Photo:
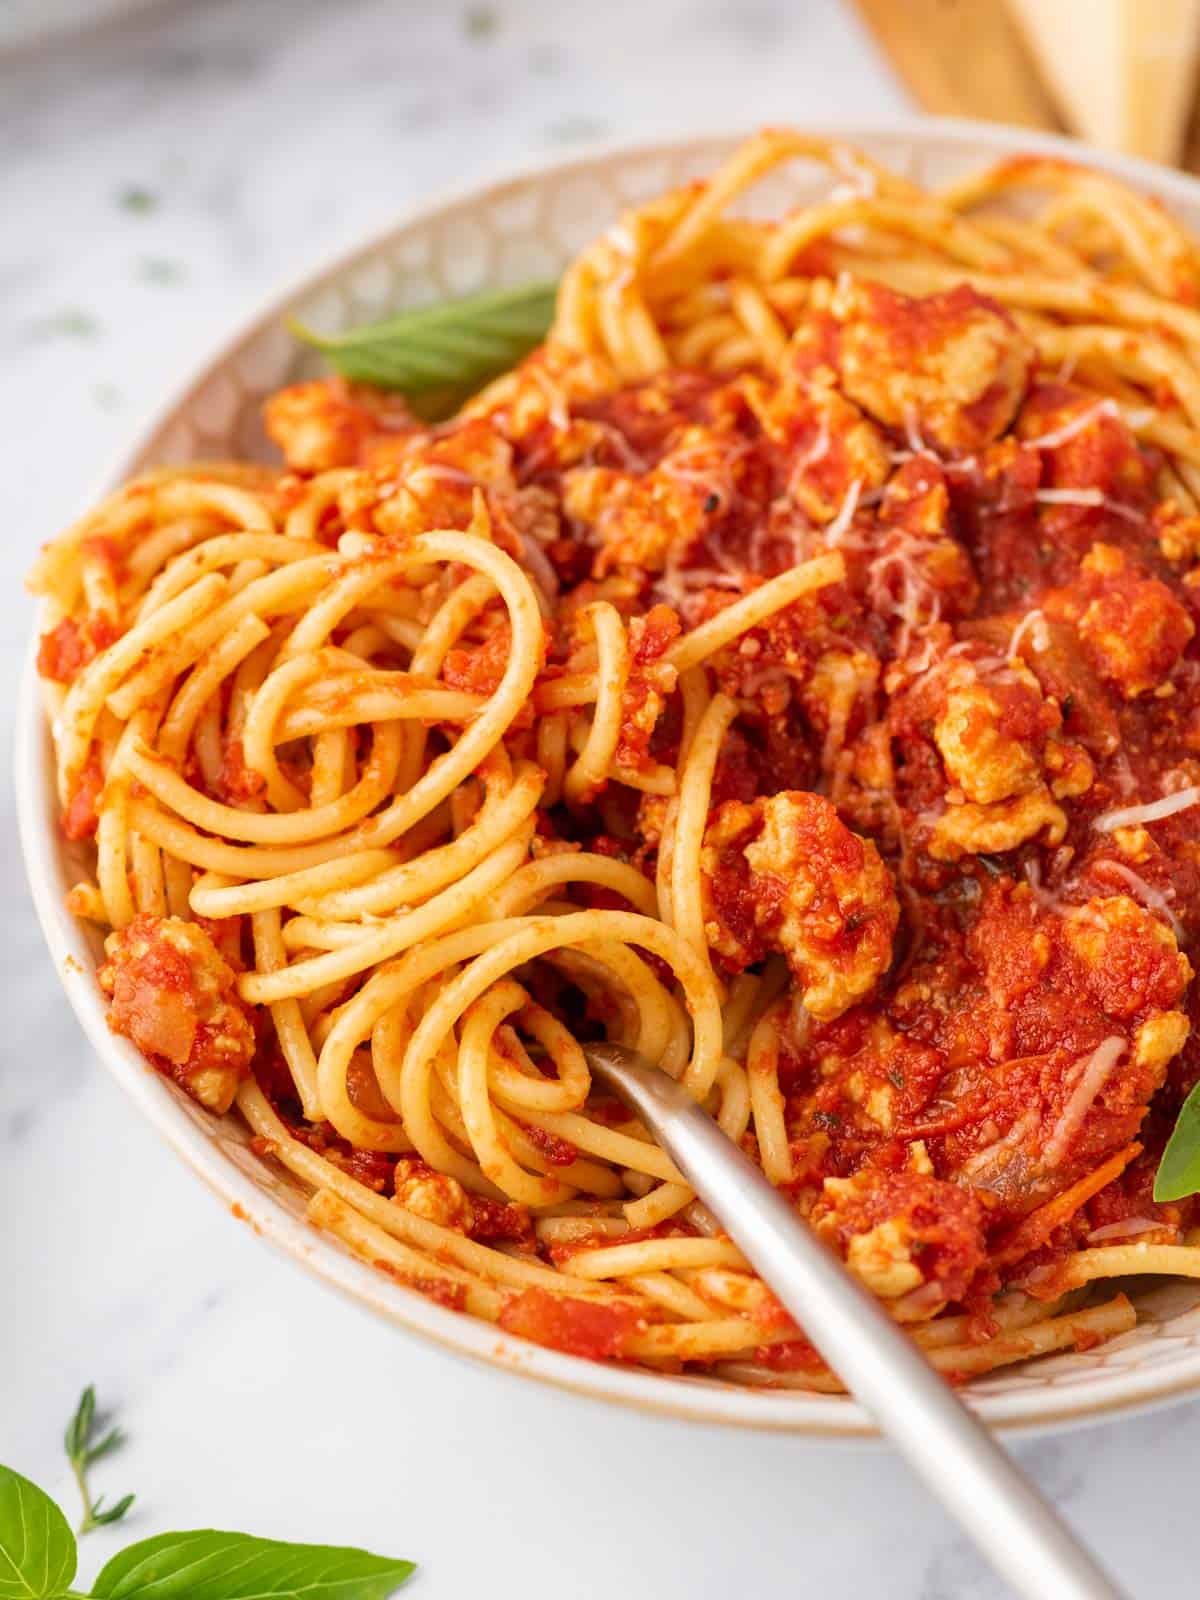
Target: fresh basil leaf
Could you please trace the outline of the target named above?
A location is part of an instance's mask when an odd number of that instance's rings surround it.
[[[349,380],[403,393],[420,414],[431,419],[446,415],[492,378],[514,366],[544,338],[553,319],[557,288],[554,282],[538,282],[515,289],[491,291],[402,313],[385,321],[326,337],[293,320],[289,326],[299,338],[321,350],[338,372]]]
[[[161,1535],[132,1545],[107,1562],[93,1586],[93,1600],[269,1600],[386,1600],[415,1570],[412,1562],[382,1558],[358,1549],[285,1543],[211,1529]]]
[[[77,1562],[76,1539],[60,1509],[39,1487],[10,1469],[0,1465],[0,1600],[45,1600],[65,1594],[74,1578]]]
[[[1162,1155],[1154,1183],[1153,1197],[1156,1202],[1179,1200],[1200,1192],[1200,1082],[1189,1093],[1179,1113],[1175,1127]]]

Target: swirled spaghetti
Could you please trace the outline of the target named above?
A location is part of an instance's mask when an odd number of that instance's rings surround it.
[[[632,211],[570,266],[547,343],[440,426],[420,424],[398,400],[332,380],[285,389],[267,408],[285,463],[160,470],[129,484],[45,550],[33,581],[49,610],[42,648],[66,835],[90,861],[71,906],[105,930],[110,1023],[210,1111],[244,1117],[260,1154],[306,1186],[311,1220],[408,1285],[468,1314],[575,1354],[823,1390],[837,1382],[637,1121],[592,1084],[581,1043],[603,1035],[635,1046],[685,1084],[953,1378],[1124,1332],[1136,1318],[1125,1295],[1093,1286],[1138,1272],[1200,1276],[1194,1201],[1154,1202],[1153,1173],[1176,1111],[1198,1076],[1189,952],[1200,925],[1200,251],[1162,209],[1110,180],[1059,160],[1022,159],[933,194],[836,145],[775,129],[753,139],[710,179]],[[775,221],[748,221],[736,203],[772,167],[799,158],[831,169],[826,196]]]

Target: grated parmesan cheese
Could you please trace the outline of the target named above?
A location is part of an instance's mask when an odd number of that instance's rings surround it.
[[[1134,509],[1108,497],[1097,487],[1073,489],[1038,489],[1033,497],[1040,503],[1102,508],[1113,514],[1140,525],[1146,520]]]
[[[909,448],[914,455],[920,455],[927,452],[919,431],[917,414],[912,408],[908,408],[905,413],[904,420],[905,435]]]
[[[529,576],[533,578],[536,586],[540,588],[546,598],[551,599],[558,595],[560,586],[557,574],[543,549],[531,535],[523,533],[519,535],[522,555],[522,562]]]
[[[609,444],[618,458],[621,470],[634,475],[641,475],[649,470],[649,464],[615,425],[599,419],[588,419],[579,425]],[[531,478],[546,467],[557,464],[556,442],[552,440],[534,450],[525,461],[524,471],[526,478]],[[597,466],[597,444],[590,442],[577,464],[580,468]],[[554,400],[549,397],[550,379],[543,379],[542,386],[548,396],[552,410],[557,410]]]
[[[1115,780],[1122,795],[1130,795],[1136,792],[1137,783],[1129,761],[1127,751],[1121,746],[1111,758],[1110,774]]]
[[[1010,658],[1019,656],[1019,648],[1028,632],[1034,650],[1039,653],[1045,652],[1050,646],[1049,631],[1044,614],[1038,607],[1029,612],[1015,628],[1009,641],[1008,654]]]
[[[809,448],[795,465],[789,475],[786,492],[794,498],[796,493],[796,486],[810,467],[824,459],[828,455],[831,443],[831,438],[828,418],[823,418],[817,437]]]
[[[1174,895],[1173,889],[1165,893],[1147,882],[1138,874],[1123,863],[1107,859],[1104,863],[1105,873],[1118,877],[1147,909],[1157,912],[1168,922],[1178,943],[1182,941],[1183,931],[1181,924],[1168,903],[1168,899]]]
[[[1003,1164],[1003,1158],[1017,1147],[1036,1126],[1038,1118],[1037,1109],[1033,1108],[1025,1112],[1014,1123],[1006,1134],[976,1152],[963,1163],[962,1170],[964,1175],[974,1178],[989,1168]]]
[[[434,462],[419,464],[403,474],[403,482],[406,487],[413,487],[422,479],[450,482],[462,485],[476,485],[477,479],[462,469],[447,464]]]
[[[1022,441],[1026,447],[1042,450],[1055,450],[1082,432],[1101,416],[1119,418],[1120,412],[1114,400],[1105,399],[1081,412],[1057,429],[1032,439]]]
[[[745,587],[743,576],[731,568],[724,570],[710,566],[686,566],[683,561],[687,551],[672,549],[666,568],[655,581],[654,590],[656,598],[671,606],[688,627],[693,625],[706,590],[714,588],[742,593]]]
[[[1134,1216],[1115,1221],[1092,1230],[1086,1237],[1089,1244],[1112,1239],[1135,1236],[1149,1231],[1160,1230],[1167,1226],[1162,1219]]]
[[[1046,1143],[1044,1153],[1047,1165],[1056,1166],[1061,1162],[1071,1140],[1082,1124],[1089,1110],[1108,1082],[1126,1048],[1126,1040],[1121,1036],[1109,1036],[1090,1055],[1081,1059],[1072,1070],[1077,1079],[1075,1086]]]
[[[1061,904],[1060,896],[1043,887],[1040,861],[1035,858],[1029,858],[1023,864],[1022,871],[1024,879],[1039,907],[1044,910],[1057,912]]]
[[[1192,785],[1152,802],[1116,809],[1102,814],[1094,819],[1093,826],[1097,831],[1107,833],[1123,827],[1141,825],[1161,820],[1200,803],[1200,785]]]
[[[828,548],[836,548],[848,531],[856,511],[863,484],[863,479],[854,479],[835,518],[823,531],[823,539]]]
[[[916,557],[928,551],[929,546],[906,534],[899,534],[887,549],[867,564],[868,594],[872,608],[882,617],[897,617],[901,625],[896,648],[897,658],[908,655],[914,633],[930,628],[941,617],[941,599]],[[888,573],[899,574],[900,592],[898,598],[889,591],[886,582]]]
[[[737,496],[737,485],[733,472],[734,465],[750,453],[750,446],[743,441],[723,452],[718,461],[713,461],[711,449],[698,445],[663,458],[656,469],[662,474],[703,491],[706,498],[716,496],[722,508],[727,508]]]
[[[570,415],[566,393],[541,366],[532,363],[527,370],[531,373],[547,401],[547,418],[553,428],[558,432],[566,432],[570,426]]]

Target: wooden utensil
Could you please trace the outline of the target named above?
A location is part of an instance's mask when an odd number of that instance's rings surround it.
[[[857,6],[880,46],[923,109],[938,115],[976,118],[1062,132],[1065,127],[1039,77],[1020,30],[1002,0],[857,0]]]
[[[878,43],[921,106],[929,112],[1074,133],[1089,143],[1200,170],[1200,120],[1195,102],[1197,60],[1200,56],[1200,0],[855,0]]]

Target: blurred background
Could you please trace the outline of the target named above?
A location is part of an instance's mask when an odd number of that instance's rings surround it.
[[[8,379],[4,423],[39,449],[70,435],[70,474],[77,494],[141,415],[269,291],[384,223],[422,195],[595,142],[720,122],[748,126],[764,120],[895,115],[908,103],[853,13],[835,0],[568,0],[422,4],[415,0],[167,0],[0,0],[10,39],[18,20],[62,26],[0,55],[0,353]],[[13,512],[53,523],[74,509],[66,469],[49,481],[23,483]],[[106,10],[124,14],[86,29],[82,17]]]
[[[0,760],[11,765],[11,693],[34,616],[21,585],[35,548],[83,506],[108,461],[264,297],[434,192],[605,140],[770,122],[889,121],[925,106],[958,112],[971,85],[985,114],[1057,124],[1071,97],[1034,70],[1039,44],[994,0],[603,0],[0,0],[0,673]],[[611,1594],[692,1600],[797,1586],[828,1597],[886,1593],[890,1600],[991,1599],[1001,1592],[926,1499],[884,1452],[695,1430],[637,1419],[457,1364],[344,1306],[228,1220],[104,1077],[68,1014],[23,886],[7,769],[0,785],[0,872],[11,890],[0,957],[7,1020],[0,1051],[0,1253],[0,1449],[3,1459],[67,1497],[60,1431],[83,1384],[95,1381],[132,1437],[102,1485],[142,1497],[131,1524],[86,1542],[89,1570],[127,1538],[206,1522],[286,1537],[373,1544],[423,1561],[420,1595]],[[1153,1488],[1159,1524],[1183,1528],[1191,1511],[1188,1435],[1200,1422],[1198,1405],[1022,1447],[1023,1459],[1125,1576],[1150,1571],[1152,1528],[1126,1513]],[[1076,42],[1147,11],[1156,19],[1151,59],[1179,64],[1195,1],[1046,0]],[[1112,90],[1093,133],[1115,143],[1149,137],[1110,52],[1087,79]],[[1154,1552],[1155,1592],[1193,1592],[1194,1565],[1181,1535]]]

